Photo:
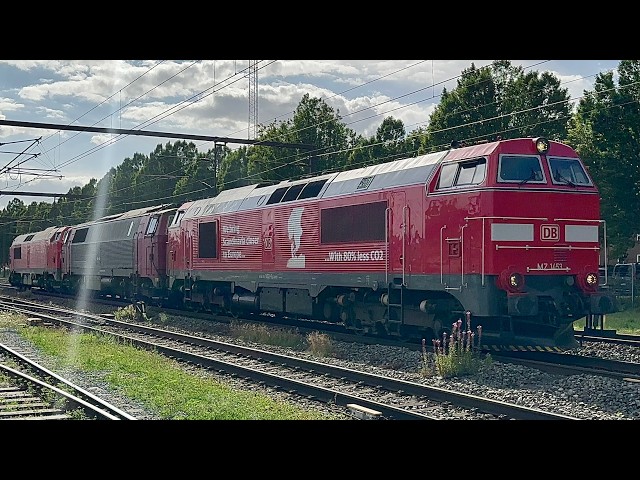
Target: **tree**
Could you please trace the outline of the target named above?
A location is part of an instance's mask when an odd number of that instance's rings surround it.
[[[164,147],[160,145],[143,161],[141,166],[134,178],[134,188],[136,204],[133,208],[139,208],[173,202],[178,199],[173,195],[178,183],[186,174],[187,168],[201,157],[194,142],[179,141],[172,144],[168,142]],[[194,188],[182,191],[194,191]],[[198,190],[203,189],[199,185]]]
[[[292,122],[293,134],[298,143],[316,145],[318,148],[316,157],[310,161],[309,174],[320,174],[341,169],[346,165],[347,151],[354,145],[355,133],[342,122],[339,111],[335,111],[320,98],[312,98],[306,93],[295,111]]]
[[[347,161],[347,153],[355,144],[356,134],[342,123],[339,112],[336,112],[321,99],[313,98],[305,94],[295,111],[292,119],[280,122],[276,121],[266,126],[262,126],[258,136],[259,140],[312,145],[317,147],[311,151],[293,147],[270,147],[257,145],[249,149],[247,171],[251,183],[262,181],[276,181],[301,178],[310,175],[320,175],[325,173],[343,169]]]
[[[251,184],[248,175],[248,155],[247,157],[248,148],[244,146],[232,151],[231,151],[223,157],[219,164],[217,183],[218,191],[229,189]]]
[[[498,114],[496,86],[489,66],[477,69],[472,62],[470,68],[463,70],[462,75],[457,81],[457,86],[451,93],[444,88],[440,102],[430,116],[427,132],[426,142],[429,146],[429,151],[446,149],[455,140],[459,141],[466,140],[475,141],[483,138],[490,133],[495,134]]]
[[[432,113],[422,142],[421,151],[425,152],[446,149],[452,141],[467,142],[475,142],[485,140],[492,140],[499,136],[503,138],[513,138],[531,136],[544,136],[555,139],[566,139],[567,126],[570,116],[570,111],[568,90],[560,87],[560,81],[551,74],[533,71],[525,74],[523,68],[511,65],[510,61],[500,60],[479,69],[472,63],[470,68],[463,71],[455,89],[450,92],[444,89],[439,103]]]
[[[110,214],[120,213],[126,211],[132,203],[135,192],[131,189],[134,177],[140,170],[146,160],[146,156],[140,153],[135,153],[133,158],[126,157],[121,164],[115,169],[112,168],[107,174],[110,179],[108,192],[108,197],[106,201],[107,208],[106,211]]]
[[[410,156],[407,151],[407,144],[405,140],[406,133],[404,125],[402,121],[391,116],[385,118],[377,130],[375,136],[369,139],[365,139],[358,137],[356,141],[356,147],[349,153],[347,164],[350,168],[357,168],[365,166],[388,162],[403,157]]]
[[[217,185],[217,165],[229,150],[226,146],[216,145],[213,149],[203,154],[197,154],[195,158],[185,165],[185,173],[178,181],[174,190],[173,195],[179,202],[216,196],[218,192]]]
[[[618,72],[619,77],[617,86],[612,72],[601,73],[595,79],[593,91],[587,91],[578,104],[575,116],[570,125],[568,135],[569,143],[574,146],[585,162],[600,191],[601,199],[601,215],[607,223],[608,244],[614,257],[624,257],[628,248],[633,245],[634,235],[640,231],[640,222],[637,215],[640,202],[640,98],[640,60],[624,60],[619,63]]]
[[[249,183],[257,183],[263,181],[277,181],[300,178],[304,173],[306,168],[304,158],[296,148],[277,148],[258,144],[248,149],[247,160],[247,174]],[[299,143],[293,130],[292,123],[289,119],[288,121],[275,121],[268,125],[259,127],[258,139],[265,141],[275,141],[285,143]]]

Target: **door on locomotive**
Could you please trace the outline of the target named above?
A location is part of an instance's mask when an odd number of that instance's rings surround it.
[[[390,275],[394,276],[393,282],[398,284],[401,278],[401,286],[407,286],[407,274],[410,270],[407,253],[407,236],[409,216],[405,192],[392,192],[390,199],[390,211],[386,213],[390,218],[389,223],[387,257],[387,263]]]

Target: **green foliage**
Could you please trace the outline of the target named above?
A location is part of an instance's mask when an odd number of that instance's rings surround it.
[[[640,297],[635,297],[632,302],[631,297],[619,297],[618,300],[621,310],[615,313],[605,315],[603,328],[609,330],[615,330],[621,334],[625,334],[640,335]],[[582,319],[573,323],[576,330],[583,330],[587,319]]]
[[[89,419],[86,414],[82,409],[75,409],[68,412],[67,412],[73,421],[74,420],[89,420]]]
[[[536,70],[525,74],[523,68],[513,66],[509,61],[501,60],[479,69],[472,63],[470,67],[462,72],[455,89],[450,92],[444,90],[439,103],[431,115],[427,130],[427,136],[423,137],[423,151],[431,151],[445,149],[453,140],[464,141],[476,141],[489,138],[494,140],[498,134],[503,138],[513,138],[529,136],[544,136],[555,139],[566,137],[567,125],[570,115],[570,111],[568,89],[560,87],[560,80],[548,73],[539,74]]]
[[[114,316],[116,320],[120,321],[149,320],[146,314],[147,313],[141,314],[132,303],[124,307],[120,307],[114,312]]]
[[[240,187],[254,183],[248,176],[248,159],[247,154],[248,150],[246,145],[224,155],[217,165],[219,165],[217,183],[218,191]]]
[[[447,148],[452,140],[479,139],[490,133],[494,135],[499,129],[495,120],[498,116],[496,85],[493,80],[490,68],[486,67],[477,69],[472,62],[470,68],[463,70],[461,77],[457,81],[457,86],[450,93],[444,88],[440,102],[430,116],[428,127],[428,143],[432,150],[441,150]]]
[[[135,319],[135,309],[132,304],[127,306],[118,308],[114,313],[115,319],[119,321],[129,321]]]
[[[357,137],[357,148],[355,148],[349,153],[346,165],[349,168],[357,168],[384,163],[401,158],[415,155],[418,149],[419,143],[405,140],[406,136],[406,132],[403,122],[390,116],[385,118],[380,126],[377,130],[375,136],[369,139]]]
[[[305,336],[301,335],[297,329],[293,330],[274,328],[262,324],[246,323],[236,321],[232,321],[229,330],[229,334],[244,341],[284,347],[299,350],[306,350],[313,355],[320,357],[325,357],[331,355],[334,351],[334,346],[329,336],[323,333],[317,332],[312,332]]]
[[[602,217],[607,223],[607,240],[611,258],[623,258],[640,228],[640,221],[636,213],[640,207],[640,108],[640,60],[624,60],[619,63],[617,85],[613,72],[600,73],[596,78],[593,91],[586,93],[580,100],[568,134],[569,140],[584,160],[600,191]]]
[[[482,356],[481,337],[482,327],[478,326],[477,343],[475,333],[470,330],[469,319],[467,323],[467,330],[462,330],[462,319],[452,324],[452,331],[450,335],[444,334],[442,340],[433,339],[433,354],[429,355],[426,348],[426,343],[424,338],[422,344],[422,362],[421,373],[424,377],[436,374],[443,378],[466,375],[472,375],[478,372],[483,365],[488,365],[493,361],[490,355]]]

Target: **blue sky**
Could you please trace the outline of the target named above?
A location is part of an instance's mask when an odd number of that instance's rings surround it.
[[[250,117],[248,60],[95,60],[0,60],[0,119],[4,120],[184,133],[244,139],[253,139],[254,125]],[[403,121],[407,132],[426,125],[444,87],[451,92],[464,68],[486,66],[491,60],[259,60],[256,64],[258,82],[257,103],[258,125],[290,118],[304,94],[321,98],[339,114],[348,127],[365,136],[372,136],[385,117],[392,116]],[[101,179],[110,168],[137,153],[149,154],[160,144],[173,143],[176,139],[28,128],[0,125],[0,167],[20,165],[0,175],[0,191],[66,193],[72,186],[83,186],[92,178]],[[528,71],[551,72],[559,79],[575,102],[586,90],[591,90],[597,74],[616,69],[619,60],[511,60]],[[54,200],[49,197],[17,196],[26,203]],[[194,142],[202,153],[213,147],[212,142]],[[16,195],[2,194],[0,198],[1,209]],[[232,149],[240,144],[227,144]]]

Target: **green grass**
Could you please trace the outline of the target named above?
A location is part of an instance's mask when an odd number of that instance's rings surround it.
[[[44,352],[54,357],[59,366],[69,366],[98,374],[124,395],[139,401],[158,413],[162,419],[209,420],[308,420],[331,419],[320,412],[304,410],[292,404],[277,401],[262,393],[235,389],[204,374],[190,373],[184,371],[177,362],[158,354],[120,343],[108,336],[72,333],[66,331],[26,325],[26,319],[20,316],[0,314],[0,328],[16,328],[19,333]]]
[[[623,297],[619,299],[621,311],[611,314],[606,314],[604,322],[604,329],[616,330],[618,333],[640,335],[640,298],[636,297],[632,305],[630,297]],[[585,325],[585,318],[574,322],[574,328],[577,330],[583,330]]]

